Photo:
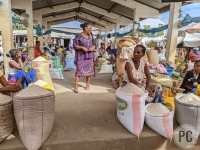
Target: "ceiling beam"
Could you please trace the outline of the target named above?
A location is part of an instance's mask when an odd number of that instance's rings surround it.
[[[109,8],[108,13],[109,13],[115,9],[115,8],[118,4],[119,3],[115,3],[114,5]]]
[[[139,3],[147,6],[154,9],[158,10],[160,10],[152,6],[142,2],[138,0],[133,0]]]
[[[46,0],[50,8],[53,9],[53,7],[51,1],[52,0]]]
[[[21,15],[21,12],[17,9],[12,9],[13,12],[19,15]]]
[[[101,15],[99,18],[99,20],[103,20],[102,19],[104,16],[105,15]]]
[[[164,7],[160,9],[159,8],[159,13],[163,13],[169,11],[170,9],[170,5],[165,7]],[[189,4],[193,3],[191,2],[183,2],[182,4],[183,6]]]
[[[159,8],[159,13],[163,13],[170,10],[170,5],[168,6],[166,6],[160,9]]]

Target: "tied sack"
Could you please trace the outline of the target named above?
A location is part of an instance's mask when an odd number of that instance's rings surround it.
[[[66,79],[63,77],[62,70],[61,68],[50,68],[50,74],[52,79]]]
[[[200,101],[199,97],[198,97],[191,93],[192,94],[179,94],[176,96],[175,97],[175,103],[176,111],[175,113],[176,119],[179,125],[186,124],[193,126],[198,132],[199,134],[200,132],[200,102],[197,103],[197,101]],[[181,100],[183,96],[185,97],[186,95],[185,101]]]
[[[46,140],[49,136],[52,130],[54,121],[55,105],[55,97],[53,91],[49,91],[39,86],[35,85],[31,85],[31,86],[25,89],[14,95],[13,103],[14,105],[14,114],[16,122],[20,137],[23,143],[27,150],[38,150]]]
[[[101,65],[101,69],[99,73],[113,73],[113,68],[112,64],[110,65],[106,64],[108,63],[104,63]]]
[[[36,80],[42,80],[49,84],[53,87],[53,85],[49,70],[49,62],[47,60],[40,56],[40,57],[37,58],[32,61],[32,67],[35,71],[36,69]]]
[[[173,124],[174,112],[171,108],[167,107],[170,110],[169,113],[159,114],[154,114],[150,112],[149,113],[147,107],[154,105],[154,103],[151,103],[146,106],[145,118],[145,122],[147,126],[156,132],[168,139],[172,140],[173,134]],[[157,103],[155,104],[157,105],[161,105],[163,104]],[[158,110],[153,110],[156,111],[160,111]],[[163,107],[165,107],[164,105]],[[154,109],[156,109],[155,107]],[[161,108],[162,110],[162,107]]]
[[[127,94],[123,92],[120,91],[120,87],[116,92],[117,111],[117,117],[118,119],[125,128],[138,137],[141,133],[143,129],[144,124],[145,110],[145,102],[148,96],[148,92],[142,95],[131,94]]]
[[[14,122],[13,109],[13,105],[12,98],[9,96],[5,96],[7,95],[0,94],[0,143],[8,137],[12,132],[14,128]]]

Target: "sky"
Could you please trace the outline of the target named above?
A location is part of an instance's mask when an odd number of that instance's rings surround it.
[[[183,5],[181,9],[183,13],[182,14],[182,18],[181,18],[182,20],[184,16],[186,16],[184,15],[188,13],[191,17],[200,17],[199,10],[200,12],[200,3],[191,3],[193,4],[189,4],[184,6]],[[80,28],[80,25],[81,23],[77,21],[72,21],[72,22],[61,24],[57,26],[63,26],[71,28]],[[169,11],[161,14],[160,14],[159,18],[168,23],[169,15]]]

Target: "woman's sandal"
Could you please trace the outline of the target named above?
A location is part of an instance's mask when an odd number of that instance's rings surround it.
[[[89,86],[88,86],[84,88],[86,89],[84,90],[89,90]]]
[[[73,91],[74,93],[78,93],[78,89],[74,88]]]

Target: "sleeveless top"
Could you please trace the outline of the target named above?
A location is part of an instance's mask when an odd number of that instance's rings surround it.
[[[20,69],[12,68],[11,68],[9,64],[9,74],[12,75],[16,74],[19,70]],[[15,63],[20,66],[20,64],[19,64],[13,60],[9,60],[9,63],[11,61]]]
[[[138,68],[139,69],[136,69],[134,63],[132,59],[130,59],[126,61],[130,63],[132,67],[132,71],[133,77],[135,80],[142,80],[144,76],[145,72],[144,73],[144,69],[146,62],[146,61],[142,59],[140,59],[140,64]],[[124,80],[129,82],[128,76],[126,71],[125,70],[124,79]]]

